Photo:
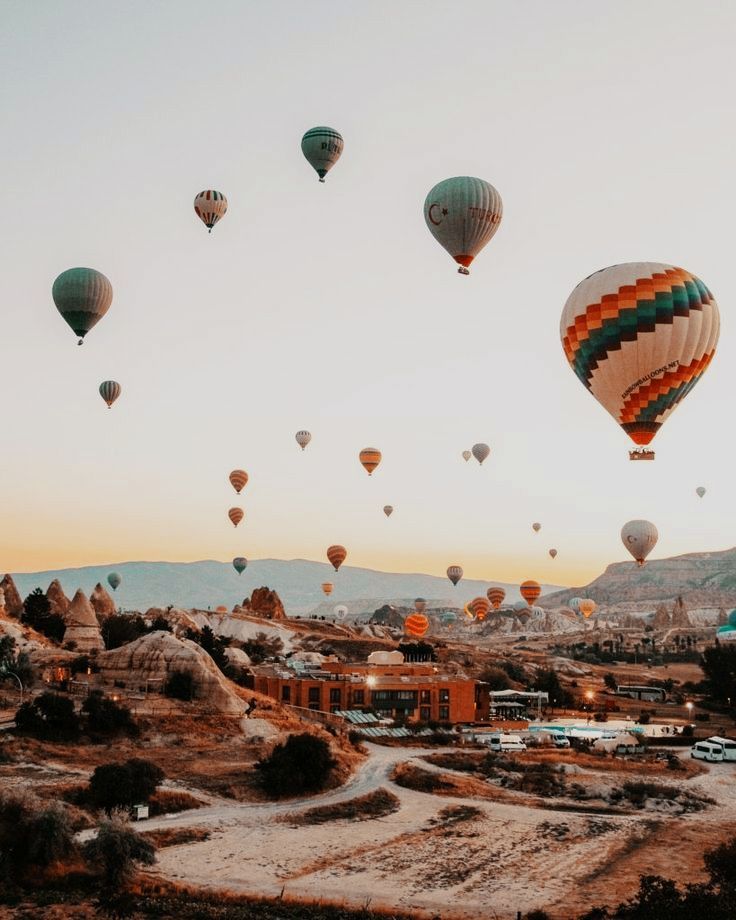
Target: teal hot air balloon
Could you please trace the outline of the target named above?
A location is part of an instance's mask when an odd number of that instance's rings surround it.
[[[120,574],[116,572],[111,572],[107,577],[107,581],[115,592],[123,580]]]
[[[105,275],[93,269],[80,267],[67,270],[58,276],[54,282],[52,290],[52,296],[56,306],[63,318],[79,338],[78,344],[81,345],[85,336],[100,320],[107,312],[111,304],[113,295],[112,285]]]
[[[333,167],[340,157],[344,146],[343,138],[335,129],[322,126],[318,126],[307,131],[304,135],[301,142],[301,149],[306,159],[318,174],[320,182],[324,183],[327,172]]]
[[[241,575],[243,571],[247,568],[248,563],[246,557],[234,557],[232,564],[237,573]]]

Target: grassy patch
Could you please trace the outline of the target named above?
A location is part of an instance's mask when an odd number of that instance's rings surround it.
[[[286,823],[301,825],[309,825],[322,824],[340,820],[355,820],[362,821],[380,818],[395,812],[400,808],[400,800],[392,793],[382,788],[371,793],[342,802],[323,806],[317,806],[295,815],[290,815],[285,818]]]
[[[210,838],[210,832],[208,829],[201,827],[185,827],[181,828],[169,828],[158,830],[145,831],[141,833],[142,837],[150,842],[158,849],[167,847],[183,845],[194,842],[202,842]]]
[[[154,794],[149,801],[150,814],[152,817],[160,815],[174,813],[202,807],[204,803],[192,795],[185,791],[159,788]]]

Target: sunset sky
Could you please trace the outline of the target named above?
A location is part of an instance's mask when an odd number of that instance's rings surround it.
[[[429,0],[107,3],[6,0],[1,9],[3,32],[0,168],[5,180],[2,288],[0,572],[147,559],[322,558],[329,543],[347,545],[350,565],[438,574],[458,562],[470,577],[582,584],[625,555],[618,533],[628,518],[648,517],[661,532],[654,557],[734,545],[733,323],[734,77],[735,6],[722,2],[471,2],[459,5]],[[711,369],[657,436],[655,463],[629,463],[629,439],[576,379],[563,356],[558,331],[561,309],[581,278],[612,263],[641,260],[679,264],[705,280],[722,308],[722,339]],[[421,209],[428,189],[444,177],[468,174],[485,178],[501,192],[505,208],[500,229],[465,279],[426,229]],[[113,307],[81,349],[54,307],[50,287],[60,271],[79,265],[100,269],[114,285]],[[300,136],[313,125],[334,126],[346,140],[342,158],[322,186],[300,152]],[[230,211],[209,237],[191,203],[205,187],[225,192]],[[383,450],[383,465],[368,479],[356,457],[366,445]],[[123,384],[119,402],[108,412],[96,389],[108,377]],[[244,467],[252,477],[239,502],[226,479],[232,467]],[[460,456],[479,440],[493,450],[483,467]],[[247,519],[234,531],[226,510],[241,503]],[[300,427],[314,434],[306,453],[293,440]]]

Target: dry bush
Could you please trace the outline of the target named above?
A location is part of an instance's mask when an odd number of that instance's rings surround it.
[[[180,828],[169,828],[158,830],[145,831],[141,833],[142,837],[152,843],[156,849],[161,849],[167,847],[184,845],[190,843],[207,841],[210,836],[210,831],[202,827],[184,827]]]
[[[327,823],[332,821],[343,820],[364,821],[386,816],[397,811],[400,807],[400,802],[397,796],[383,788],[379,788],[375,791],[359,797],[330,805],[313,807],[299,814],[287,816],[284,820],[288,823],[298,825],[310,825]]]
[[[204,803],[186,791],[159,788],[149,799],[149,812],[152,817],[203,807]]]

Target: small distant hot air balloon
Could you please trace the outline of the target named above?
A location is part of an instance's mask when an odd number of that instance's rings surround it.
[[[388,517],[390,517],[394,510],[393,506],[389,505],[385,505],[383,508],[384,514]]]
[[[348,611],[348,607],[345,605],[338,605],[334,607],[334,612],[338,620],[344,619],[347,615]]]
[[[120,574],[116,572],[110,572],[107,577],[108,584],[112,587],[113,591],[116,591],[122,581],[122,578]]]
[[[423,637],[429,629],[429,620],[424,614],[418,613],[413,613],[406,617],[404,624],[404,628],[406,635],[418,638]]]
[[[556,557],[558,553],[557,549],[553,548],[549,549],[549,554],[552,559],[556,558]]]
[[[514,603],[513,608],[515,611],[519,612],[523,611],[530,612],[530,606],[526,600],[521,600]]]
[[[234,469],[229,475],[229,480],[238,495],[246,485],[249,479],[248,473],[246,471],[239,469]]]
[[[459,265],[458,273],[469,275],[469,265],[495,234],[502,218],[502,203],[500,194],[490,183],[478,178],[462,176],[442,180],[430,190],[424,204],[424,215],[426,224],[432,235]]]
[[[445,611],[440,614],[440,620],[443,625],[448,625],[456,622],[458,618],[456,613],[452,611]]]
[[[489,599],[483,596],[479,596],[470,601],[469,607],[477,621],[482,622],[484,621],[491,607]]]
[[[346,558],[347,554],[347,550],[342,545],[331,545],[327,550],[326,554],[329,562],[333,565],[335,571],[338,571],[340,567]]]
[[[471,458],[472,454],[473,453],[469,450],[463,450],[462,455],[463,459],[467,462]]]
[[[489,587],[486,593],[489,601],[494,609],[498,609],[505,598],[505,589],[498,587]]]
[[[308,130],[304,135],[301,142],[301,149],[306,159],[318,174],[320,182],[324,183],[327,172],[333,167],[340,157],[344,147],[344,141],[339,132],[329,127],[319,126]]]
[[[539,583],[533,580],[527,580],[520,585],[520,592],[523,598],[530,606],[538,599],[541,594],[541,587]]]
[[[424,613],[426,606],[426,599],[419,597],[421,598],[416,598],[414,602],[415,610],[418,613]]]
[[[112,404],[117,400],[121,393],[121,385],[115,381],[109,380],[100,384],[99,389],[100,395],[110,409]]]
[[[194,209],[197,215],[207,228],[209,233],[218,221],[222,219],[227,211],[228,205],[226,197],[220,192],[213,190],[204,190],[197,195],[194,200]]]
[[[624,545],[636,561],[639,566],[643,566],[647,557],[655,546],[658,540],[658,532],[656,526],[650,522],[643,520],[632,520],[624,525],[621,532],[621,538]]]
[[[78,344],[81,345],[85,336],[102,318],[107,312],[112,302],[113,296],[112,285],[105,275],[94,269],[81,267],[66,270],[55,279],[52,290],[52,296],[59,313],[79,338]]]
[[[244,512],[242,508],[238,507],[233,507],[229,509],[228,514],[229,517],[234,526],[237,527],[244,517]]]
[[[532,528],[536,534],[537,533],[541,530],[541,523],[538,522],[534,522],[532,525]]]
[[[447,576],[454,586],[456,586],[463,576],[463,570],[461,566],[457,565],[450,565],[447,570]]]
[[[473,446],[472,450],[472,454],[481,466],[485,459],[489,456],[491,451],[489,445],[482,443],[478,443]]]
[[[587,619],[595,612],[597,605],[592,599],[586,598],[580,599],[578,610]]]
[[[305,430],[301,430],[296,433],[295,439],[303,451],[310,442],[312,438],[311,433]]]
[[[702,486],[700,486],[695,489],[697,495],[701,498],[706,494],[706,488]]]
[[[247,567],[248,563],[246,557],[235,557],[232,563],[234,568],[240,576]]]
[[[359,460],[370,476],[380,463],[382,458],[382,455],[380,451],[374,448],[369,447],[360,451]]]
[[[321,584],[321,588],[324,594],[328,597],[332,592],[334,587],[333,583],[326,582]]]

